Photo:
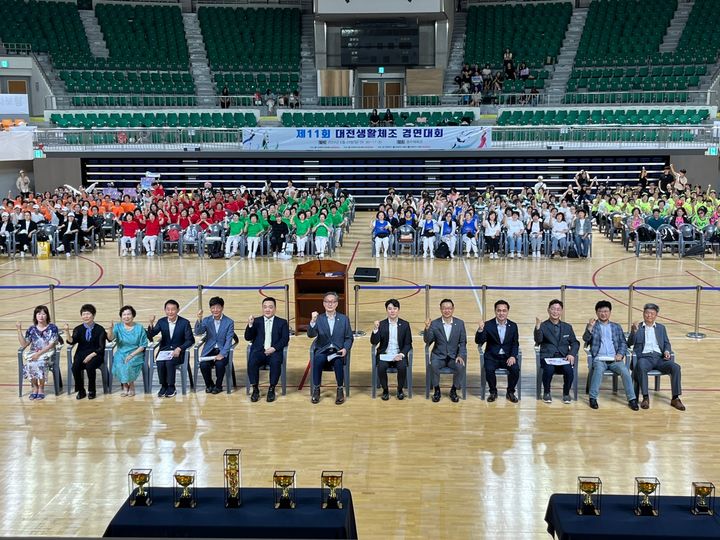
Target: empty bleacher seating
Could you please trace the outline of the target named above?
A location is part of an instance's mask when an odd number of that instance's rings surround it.
[[[497,126],[548,125],[594,125],[609,124],[632,125],[661,125],[682,124],[697,125],[711,117],[709,108],[677,109],[668,108],[660,109],[619,109],[605,108],[603,109],[549,109],[502,111],[498,117]]]
[[[257,119],[255,114],[251,112],[224,113],[196,112],[184,112],[180,113],[168,112],[144,112],[138,113],[53,113],[50,118],[51,122],[61,128],[82,128],[86,129],[99,128],[161,128],[165,127],[196,128],[233,128],[253,127],[257,125]]]
[[[286,127],[366,127],[370,125],[369,118],[369,111],[351,111],[321,112],[284,112],[281,117],[282,125]],[[451,111],[429,110],[427,111],[394,111],[394,125],[399,127],[410,124],[415,125],[425,125],[432,126],[443,125],[449,122],[458,123],[466,116],[470,121],[474,120],[474,111]]]

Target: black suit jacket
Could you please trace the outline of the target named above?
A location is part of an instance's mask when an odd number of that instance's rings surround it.
[[[397,336],[399,352],[403,354],[406,360],[412,347],[412,335],[409,323],[404,320],[399,318],[397,322]],[[378,332],[371,332],[370,339],[371,345],[377,345],[376,350],[376,355],[385,354],[388,346],[389,338],[389,322],[387,318],[380,321]]]
[[[84,360],[85,357],[94,352],[96,353],[96,358],[104,359],[105,348],[107,337],[106,330],[100,325],[95,323],[91,331],[91,340],[86,340],[86,327],[82,324],[73,329],[71,340],[66,342],[70,345],[77,345],[74,356],[78,360]]]
[[[191,326],[188,320],[178,315],[172,338],[170,338],[169,325],[167,317],[163,317],[158,320],[154,327],[148,325],[147,332],[148,339],[151,340],[158,334],[162,334],[158,348],[157,346],[158,351],[163,351],[172,350],[179,347],[182,351],[178,358],[182,360],[184,352],[194,344],[194,338]]]
[[[265,329],[264,315],[255,318],[254,322],[252,326],[246,326],[244,334],[244,340],[252,342],[250,352],[251,354],[257,351],[264,351]],[[273,321],[271,337],[271,346],[277,351],[281,353],[289,342],[289,328],[287,320],[279,317],[275,316]]]
[[[23,219],[18,221],[15,230],[17,234],[24,234],[26,229],[26,223],[28,226],[28,235],[32,234],[33,232],[37,230],[37,224],[30,220],[28,225],[27,221]]]
[[[510,320],[507,320],[505,335],[501,343],[498,330],[497,320],[495,318],[486,321],[482,332],[478,330],[475,335],[475,343],[479,345],[486,344],[484,355],[491,357],[498,357],[501,348],[508,357],[513,357],[517,359],[519,352],[519,336],[517,324]]]

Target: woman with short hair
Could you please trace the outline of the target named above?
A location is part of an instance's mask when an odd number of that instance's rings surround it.
[[[113,376],[119,378],[122,388],[121,397],[135,396],[135,382],[142,369],[144,362],[144,352],[148,342],[146,332],[143,326],[134,322],[136,311],[131,305],[124,305],[119,312],[121,323],[111,324],[108,340],[116,342],[112,363],[112,370]]]
[[[27,350],[23,351],[23,377],[31,381],[32,389],[29,400],[41,400],[45,398],[44,387],[47,377],[47,373],[52,364],[56,345],[59,338],[59,331],[56,325],[51,323],[50,313],[45,305],[36,306],[33,312],[33,324],[23,334],[21,322],[16,322],[19,345]]]

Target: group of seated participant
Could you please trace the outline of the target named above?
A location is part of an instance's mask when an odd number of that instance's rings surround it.
[[[490,185],[482,191],[472,187],[464,194],[453,188],[432,193],[423,191],[418,198],[408,193],[402,198],[392,187],[371,222],[375,257],[387,257],[394,245],[397,250],[401,235],[413,233],[407,242],[419,237],[418,248],[424,258],[434,258],[439,245],[445,243],[451,258],[455,257],[457,247],[468,257],[480,257],[483,244],[490,259],[497,259],[502,252],[511,258],[521,258],[526,250],[531,257],[539,257],[543,252],[551,257],[567,255],[583,258],[589,257],[593,224],[601,228],[614,217],[632,216],[628,226],[633,229],[646,222],[656,229],[664,223],[676,228],[689,223],[699,231],[720,221],[720,202],[715,191],[708,186],[706,191],[689,183],[684,170],[678,172],[669,164],[655,183],[648,179],[646,170],[641,171],[638,184],[611,186],[608,181],[600,182],[584,170],[579,171],[563,193],[551,193],[541,175],[532,187],[510,188],[501,193]]]
[[[64,250],[68,258],[72,252],[73,242],[78,241],[80,252],[90,247],[93,235],[99,236],[120,231],[120,256],[135,255],[144,249],[148,257],[155,257],[163,240],[174,242],[185,240],[194,245],[201,235],[206,242],[219,242],[226,258],[238,255],[241,246],[247,246],[247,257],[256,258],[261,242],[267,239],[274,258],[280,253],[293,253],[296,248],[299,257],[305,256],[307,241],[313,239],[309,252],[323,257],[328,251],[331,239],[334,245],[341,240],[343,231],[349,227],[353,202],[337,185],[333,188],[317,186],[306,189],[296,189],[290,180],[285,190],[276,191],[269,184],[259,193],[243,188],[226,192],[206,184],[205,189],[183,189],[168,193],[156,182],[151,190],[139,191],[135,197],[126,194],[120,199],[79,189],[76,193],[61,187],[53,194],[30,195],[13,200],[5,199],[2,204],[11,212],[3,212],[0,224],[0,246],[10,253],[10,235],[22,257],[30,248],[30,237],[40,228],[46,225],[54,227],[49,239],[54,253]]]
[[[179,315],[179,302],[169,299],[164,306],[165,317],[158,319],[153,315],[146,328],[135,322],[136,310],[131,306],[123,306],[119,312],[121,323],[111,323],[109,332],[95,321],[96,307],[85,303],[80,309],[81,324],[72,329],[65,323],[65,343],[75,347],[72,369],[77,399],[96,399],[96,371],[103,365],[107,341],[115,341],[111,372],[122,384],[122,397],[135,396],[135,382],[145,362],[145,350],[156,335],[161,336],[154,351],[160,387],[158,398],[174,398],[176,369],[184,365],[186,352],[195,344],[195,336],[203,336],[200,368],[208,395],[221,393],[235,339],[235,322],[224,313],[225,303],[221,297],[209,299],[210,315],[206,317],[199,310],[194,325]],[[591,367],[589,407],[596,409],[602,376],[608,370],[621,376],[629,406],[632,410],[649,409],[648,372],[655,370],[671,376],[672,395],[671,406],[679,410],[686,410],[681,400],[681,368],[675,360],[665,327],[656,320],[660,308],[654,304],[645,304],[642,323],[634,323],[627,339],[618,323],[611,322],[612,304],[602,299],[595,306],[596,317],[589,321],[582,334]],[[320,401],[323,369],[334,370],[337,387],[335,404],[345,403],[345,372],[354,342],[349,317],[337,311],[339,297],[334,291],[323,296],[323,312],[312,312],[307,336],[313,339],[311,402],[316,405]],[[448,395],[452,402],[459,402],[458,390],[465,388],[468,357],[466,324],[455,316],[455,303],[447,297],[440,302],[440,317],[424,322],[423,340],[428,352],[427,361],[433,402],[441,401],[440,376],[443,369],[451,371],[454,378]],[[563,302],[554,298],[548,304],[546,321],[536,317],[533,335],[538,357],[538,375],[542,380],[542,401],[552,403],[551,382],[556,372],[563,375],[562,402],[569,405],[580,345],[572,326],[563,320]],[[252,388],[251,403],[260,400],[259,370],[269,366],[270,377],[266,400],[273,402],[290,336],[288,321],[276,315],[276,300],[269,297],[262,299],[262,316],[249,315],[243,335],[249,343],[247,377]],[[488,403],[498,399],[496,371],[503,368],[508,373],[507,400],[517,404],[516,387],[520,377],[518,324],[509,319],[510,305],[503,299],[494,303],[494,317],[478,323],[474,339],[479,348],[484,345],[484,370],[489,389]],[[408,321],[400,318],[400,303],[396,298],[385,301],[386,318],[374,322],[370,339],[376,361],[383,402],[390,399],[388,369],[397,370],[397,400],[404,400],[409,358],[413,348],[411,327]],[[34,309],[32,325],[24,332],[20,322],[16,324],[18,339],[23,351],[23,374],[32,384],[31,400],[43,400],[45,383],[61,338],[58,328],[51,322],[48,307],[40,305]],[[84,383],[85,373],[88,378],[87,392]],[[635,395],[634,385],[639,388],[640,396]]]

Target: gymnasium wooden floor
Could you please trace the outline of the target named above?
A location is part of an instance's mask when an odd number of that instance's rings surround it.
[[[401,298],[401,316],[412,323],[416,345],[414,399],[384,401],[370,399],[369,337],[356,338],[352,356],[352,393],[344,406],[335,406],[333,385],[325,387],[320,405],[310,405],[308,384],[297,390],[305,377],[309,339],[303,336],[291,338],[287,395],[270,405],[263,400],[252,405],[241,389],[229,396],[200,393],[164,400],[142,394],[124,399],[117,393],[79,402],[66,394],[37,402],[17,398],[15,321],[28,325],[33,306],[49,301],[47,291],[1,289],[0,304],[3,361],[0,380],[4,419],[0,450],[2,507],[0,531],[5,535],[100,536],[127,494],[126,473],[132,467],[152,467],[156,486],[169,485],[175,468],[198,469],[199,485],[222,485],[221,456],[225,448],[242,448],[244,485],[269,487],[274,469],[295,469],[300,487],[316,487],[322,469],[342,469],[353,493],[360,538],[547,538],[543,516],[552,492],[574,492],[577,475],[600,475],[606,493],[632,493],[634,476],[649,475],[660,477],[662,494],[687,495],[691,481],[720,481],[720,456],[712,417],[720,395],[718,291],[703,293],[701,325],[708,337],[702,341],[687,340],[694,316],[694,291],[637,291],[632,319],[641,320],[640,306],[647,301],[658,302],[683,371],[685,413],[669,408],[669,381],[664,377],[662,392],[651,394],[651,410],[634,412],[627,408],[622,390],[615,397],[605,382],[597,412],[590,409],[583,391],[587,372],[586,355],[581,352],[580,401],[566,406],[559,401],[559,377],[553,383],[555,402],[549,406],[535,400],[532,328],[536,315],[544,319],[546,305],[559,291],[487,290],[487,305],[502,297],[511,303],[510,317],[519,324],[525,361],[522,400],[515,406],[502,399],[492,405],[479,400],[479,357],[473,343],[469,348],[469,397],[456,405],[446,398],[449,382],[443,379],[443,399],[438,405],[424,399],[421,330],[425,314],[424,292],[361,290],[359,327],[367,331],[384,314],[383,301],[391,296]],[[359,215],[347,240],[334,258],[351,266],[380,266],[383,286],[423,284],[450,286],[486,285],[495,287],[579,285],[588,290],[566,290],[566,318],[580,335],[597,299],[610,298],[614,306],[613,319],[627,325],[627,291],[605,291],[603,287],[720,285],[720,262],[712,256],[704,260],[639,258],[596,234],[592,260],[477,260],[370,259],[368,216]],[[163,285],[265,286],[290,284],[297,261],[251,260],[198,260],[194,258],[117,259],[115,246],[111,244],[86,258],[0,261],[0,285]],[[95,303],[101,325],[118,319],[119,297],[116,289],[56,289],[56,312],[59,323],[78,324],[81,303]],[[139,321],[145,324],[152,314],[161,316],[165,298],[178,299],[183,315],[194,321],[197,308],[197,290],[126,289],[124,300],[137,308]],[[456,302],[456,316],[465,320],[471,342],[480,316],[480,293],[474,290],[430,290],[431,317],[439,316],[438,302],[446,295]],[[204,291],[204,303],[216,292],[226,299],[226,313],[235,319],[241,332],[248,314],[260,314],[261,292]],[[243,353],[237,363],[239,383],[243,381]],[[266,290],[265,294],[282,297],[282,291]]]

